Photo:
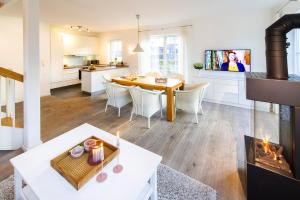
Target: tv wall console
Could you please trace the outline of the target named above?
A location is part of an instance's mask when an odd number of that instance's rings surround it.
[[[191,80],[192,83],[196,83],[207,82],[211,84],[207,89],[205,94],[204,101],[222,104],[251,109],[253,108],[253,101],[247,100],[246,98],[245,75],[244,73],[232,72],[213,71],[203,70],[197,70],[193,69]]]

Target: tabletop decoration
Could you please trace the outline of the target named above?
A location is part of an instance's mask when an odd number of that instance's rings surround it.
[[[89,152],[91,147],[94,147],[92,146],[96,145],[96,140],[94,139],[90,139],[92,138],[85,140],[84,143],[84,148],[86,152]]]
[[[123,169],[123,166],[120,164],[119,159],[119,154],[117,157],[117,165],[114,166],[113,171],[115,173],[121,173]],[[120,148],[120,134],[118,130],[117,133],[117,138],[116,145],[119,150]]]
[[[77,146],[70,150],[70,155],[74,158],[78,158],[82,155],[84,151],[84,147],[80,145]]]
[[[100,183],[105,181],[106,180],[108,175],[107,174],[107,173],[103,171],[103,162],[101,162],[101,173],[97,176],[96,180],[98,180],[96,181]],[[105,153],[104,155],[104,150],[103,143],[101,143],[100,150],[100,157],[101,161],[104,161],[105,157],[104,158]]]
[[[113,160],[119,154],[119,150],[114,143],[113,145],[101,139],[94,136],[92,136],[80,142],[75,145],[69,149],[63,152],[59,155],[50,161],[52,167],[72,185],[77,191],[91,179],[97,177],[97,181],[102,182],[107,179],[107,174],[102,170],[105,170],[105,166]],[[76,148],[78,146],[83,146],[80,148],[85,148],[89,151],[84,151],[80,157],[76,158],[72,157],[71,153],[72,149]]]
[[[101,145],[100,147],[100,141],[96,141],[95,145],[94,145],[90,147],[88,148],[90,148],[88,162],[91,165],[97,165],[102,161],[101,156],[102,152],[101,151],[101,147],[102,147],[103,149],[103,143],[101,143],[102,145],[102,146]]]
[[[156,77],[155,80],[156,83],[167,83],[167,80],[169,79],[162,77]]]

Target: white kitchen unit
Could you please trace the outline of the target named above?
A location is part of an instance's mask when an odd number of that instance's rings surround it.
[[[72,68],[68,69],[62,69],[58,75],[61,78],[57,80],[51,82],[51,89],[68,86],[71,85],[79,84],[82,82],[79,79],[79,69],[81,68]]]
[[[62,38],[64,50],[64,55],[69,55],[84,56],[95,55],[99,54],[99,47],[98,42],[99,44],[99,38],[97,37],[88,36],[65,33],[62,33]]]
[[[205,101],[222,104],[229,105],[246,108],[253,108],[253,101],[247,100],[246,98],[245,75],[244,73],[230,72],[215,71],[195,70],[192,77],[191,82],[196,83],[206,82],[210,83],[209,87],[207,88],[204,100]]]
[[[131,72],[130,71],[128,67],[119,67],[115,68],[109,67],[99,67],[95,70],[89,71],[82,71],[81,86],[82,91],[88,93],[92,95],[102,93],[106,90],[104,85],[105,81],[103,77],[103,75],[117,76],[122,76],[127,75]]]
[[[72,68],[64,69],[64,55],[89,56],[95,56],[99,55],[100,48],[98,40],[99,38],[95,36],[82,35],[68,32],[64,32],[63,30],[53,28],[51,31],[51,89],[77,84],[81,82],[79,79],[79,68]]]

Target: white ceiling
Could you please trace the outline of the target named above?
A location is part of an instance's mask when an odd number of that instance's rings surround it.
[[[141,24],[144,26],[154,26],[166,24],[172,24],[179,23],[186,20],[202,16],[214,15],[219,13],[223,14],[233,12],[236,10],[245,9],[274,9],[286,1],[284,0],[40,0],[41,20],[56,25],[82,25],[99,32],[106,31],[136,28],[136,21],[135,16],[138,12],[141,16]],[[10,0],[15,2],[0,11],[0,13],[13,16],[22,16],[22,0]]]

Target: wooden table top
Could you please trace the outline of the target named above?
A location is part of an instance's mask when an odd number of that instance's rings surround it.
[[[112,82],[115,82],[124,85],[130,86],[134,85],[144,87],[142,88],[150,89],[165,90],[168,88],[178,88],[182,86],[183,84],[183,82],[177,79],[168,78],[166,83],[156,83],[155,81],[155,77],[143,77],[139,76],[136,80],[129,80],[125,78],[119,77],[112,78]]]

